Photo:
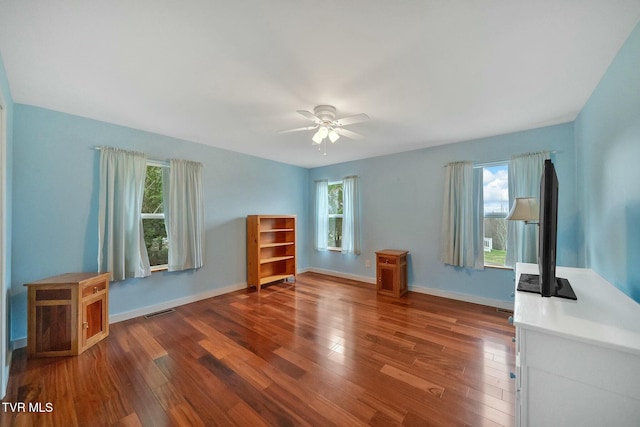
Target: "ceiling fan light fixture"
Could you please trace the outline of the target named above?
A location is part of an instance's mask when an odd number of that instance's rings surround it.
[[[314,143],[319,144],[326,138],[329,132],[329,131],[326,126],[321,126],[313,137],[312,139]]]
[[[358,133],[344,128],[345,125],[349,125],[366,121],[370,119],[367,114],[362,113],[336,119],[336,108],[331,105],[318,105],[313,109],[313,113],[305,110],[296,110],[301,115],[313,122],[313,125],[291,129],[280,130],[279,133],[285,133],[310,130],[316,130],[312,137],[313,143],[321,152],[323,148],[326,156],[326,138],[332,143],[334,143],[343,136],[350,139],[363,139],[362,135]]]
[[[316,144],[320,144],[322,142],[322,138],[320,138],[320,131],[316,132],[312,138],[312,141]]]
[[[335,143],[340,137],[340,135],[332,128],[328,133],[329,141],[330,139],[331,143]]]

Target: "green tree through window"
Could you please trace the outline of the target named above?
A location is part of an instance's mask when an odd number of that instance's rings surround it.
[[[147,165],[142,211],[144,237],[151,267],[164,266],[168,264],[168,243],[164,221],[162,180],[163,168],[158,166]]]
[[[343,204],[343,185],[341,181],[336,183],[329,183],[328,188],[328,204],[329,210],[328,215],[329,219],[328,236],[328,241],[327,243],[329,248],[340,249],[342,244],[342,226]]]

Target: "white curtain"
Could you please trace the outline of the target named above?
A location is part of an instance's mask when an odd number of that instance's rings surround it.
[[[473,169],[473,222],[474,222],[472,231],[474,268],[479,270],[484,269],[484,218],[483,175],[484,170],[481,166]]]
[[[526,154],[512,157],[509,163],[509,202],[511,207],[516,197],[535,197],[539,202],[539,188],[545,160],[549,158],[549,152],[539,152]],[[538,226],[533,224],[526,224],[521,221],[508,221],[507,250],[505,265],[513,267],[516,262],[522,262],[537,263]]]
[[[176,271],[203,267],[204,229],[204,205],[202,175],[202,164],[190,161],[171,159],[169,168],[164,169],[163,180],[163,194],[165,221],[165,225],[167,232],[169,250],[168,257],[168,271]]]
[[[100,147],[100,173],[98,243],[98,272],[111,272],[111,280],[121,280],[132,277],[145,277],[150,275],[150,267],[143,234],[141,213],[147,162],[144,154],[106,147]]]
[[[315,193],[316,231],[315,248],[319,251],[326,251],[328,243],[328,180],[315,181]]]
[[[482,248],[483,232],[483,219],[482,172],[481,168],[474,170],[472,162],[454,162],[445,166],[445,180],[442,226],[441,260],[447,264],[469,268],[484,269],[484,256]]]
[[[357,176],[343,178],[343,210],[342,233],[342,253],[359,254],[360,252],[359,214],[358,181]]]

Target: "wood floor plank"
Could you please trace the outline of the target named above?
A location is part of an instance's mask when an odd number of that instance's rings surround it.
[[[136,323],[129,328],[129,331],[132,335],[134,339],[143,345],[135,348],[140,348],[146,352],[152,360],[167,354],[165,349],[156,341],[154,337],[150,331],[146,329],[142,323]]]
[[[328,399],[323,396],[317,396],[314,400],[310,402],[310,407],[318,413],[323,415],[337,426],[348,426],[355,427],[368,425],[364,421],[352,415],[335,402]]]
[[[407,411],[402,405],[397,405],[379,396],[368,391],[367,391],[358,398],[363,403],[372,408],[373,412],[369,419],[373,422],[376,419],[380,420],[383,419],[387,420],[391,423],[401,425],[406,415]]]
[[[398,380],[406,383],[414,387],[440,397],[444,392],[444,387],[425,380],[419,377],[389,365],[384,365],[380,372]]]
[[[14,352],[5,402],[53,402],[53,413],[0,412],[0,426],[225,426],[298,425],[319,426],[514,426],[515,384],[508,374],[515,369],[514,327],[507,322],[508,313],[494,308],[410,292],[402,298],[378,296],[371,284],[313,273],[298,274],[296,283],[278,283],[263,287],[259,295],[254,289],[242,290],[179,307],[172,313],[148,319],[141,317],[110,325],[110,336],[75,358],[27,359],[24,349]]]
[[[238,396],[226,387],[217,377],[207,375],[206,369],[195,361],[177,357],[178,354],[157,359],[156,362],[163,371],[175,389],[180,391],[183,397],[197,412],[199,416],[207,426],[220,425],[233,425],[228,416],[228,410],[238,404],[240,400]]]
[[[267,427],[268,425],[262,417],[257,413],[247,404],[241,400],[237,405],[230,409],[228,413],[230,417],[236,425],[242,426],[263,427]]]
[[[122,418],[112,425],[114,427],[142,427],[142,423],[141,422],[135,413],[132,413]]]
[[[168,411],[171,419],[174,424],[178,426],[203,427],[207,427],[200,417],[188,403],[184,402],[174,406]]]

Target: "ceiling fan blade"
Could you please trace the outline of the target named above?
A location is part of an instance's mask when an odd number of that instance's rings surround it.
[[[314,126],[309,126],[297,128],[292,129],[282,130],[277,131],[277,133],[287,133],[291,132],[304,131],[316,129],[319,126],[317,125],[312,125]]]
[[[364,136],[358,133],[342,128],[335,128],[334,130],[340,135],[348,138],[357,140],[365,138],[364,137]]]
[[[366,121],[370,119],[368,115],[363,113],[359,114],[358,114],[350,116],[335,120],[334,123],[338,126],[343,126]]]
[[[297,110],[298,113],[302,115],[306,118],[313,121],[314,123],[319,124],[321,123],[321,121],[317,116],[310,112],[305,110]]]

